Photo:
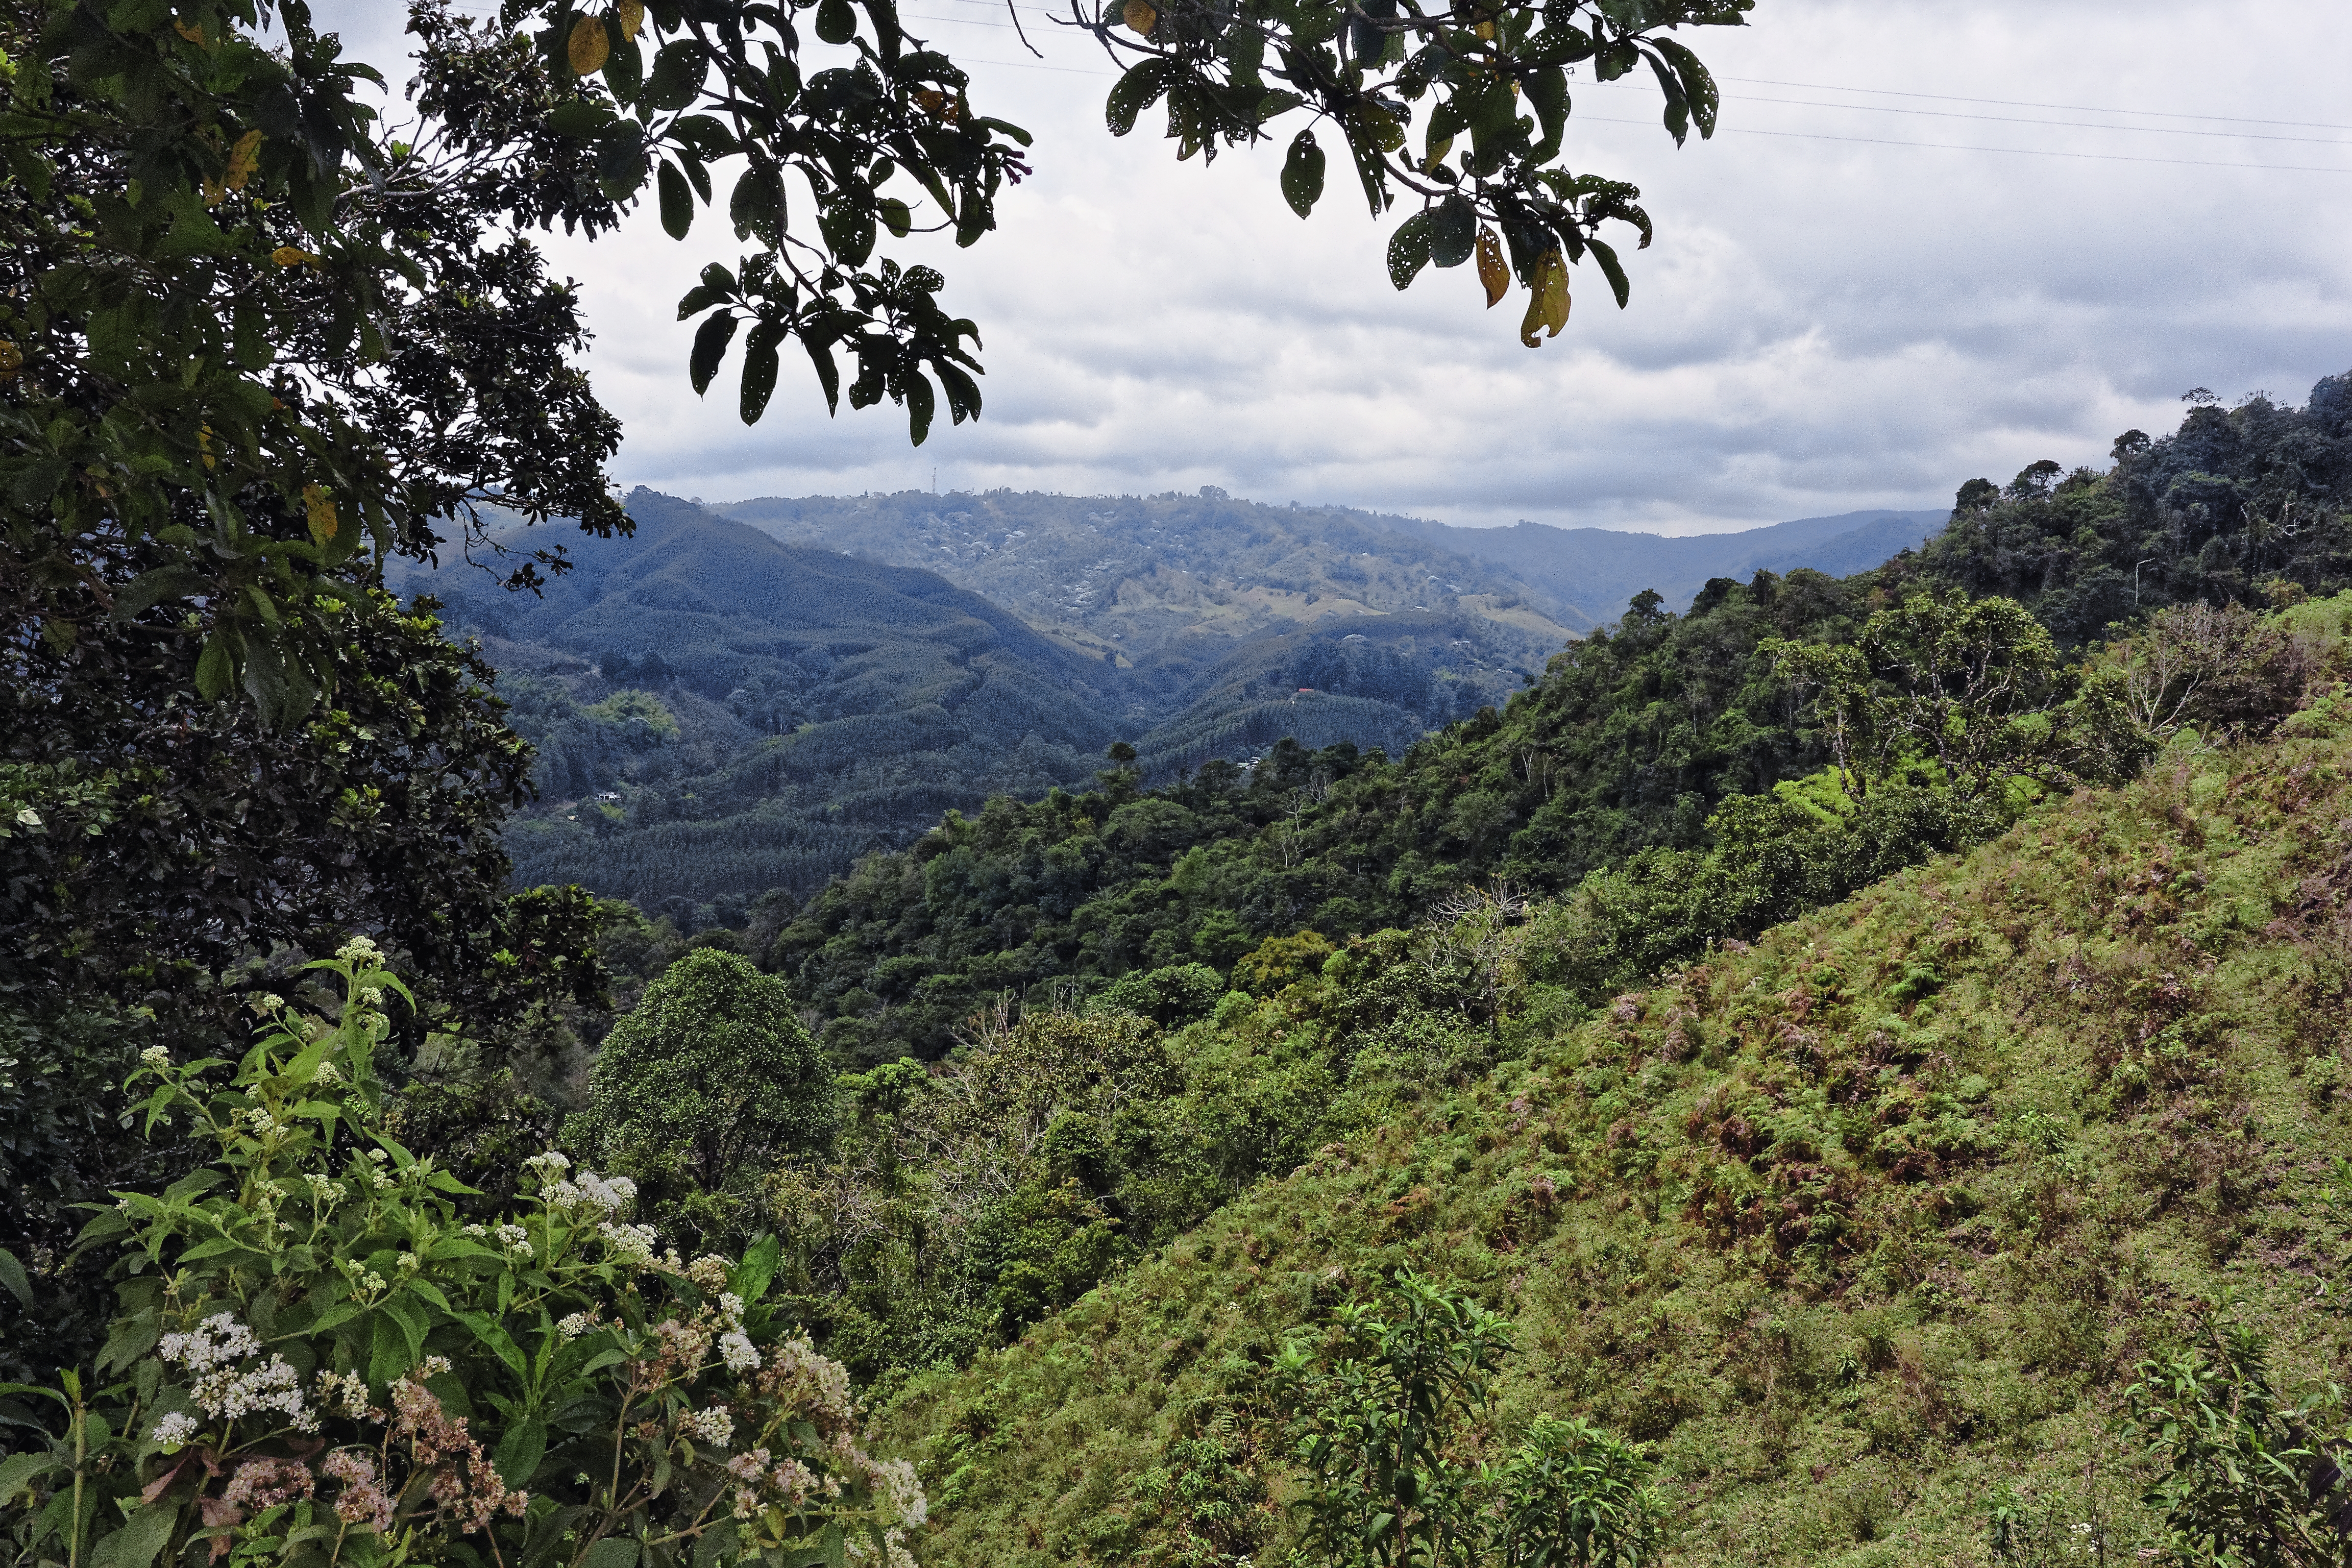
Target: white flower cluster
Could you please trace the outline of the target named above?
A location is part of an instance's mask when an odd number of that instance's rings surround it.
[[[682,1270],[691,1281],[706,1292],[719,1289],[727,1283],[730,1272],[729,1260],[720,1255],[702,1255]]]
[[[267,1016],[280,1010],[285,1005],[283,998],[273,993],[259,993],[248,998],[248,1006],[258,1015]]]
[[[868,1476],[880,1500],[882,1510],[902,1529],[920,1528],[928,1518],[928,1502],[912,1463],[899,1458],[872,1465]]]
[[[595,1325],[595,1316],[593,1312],[583,1311],[572,1313],[559,1321],[556,1326],[560,1334],[566,1340],[577,1339]]]
[[[340,1411],[343,1415],[356,1419],[382,1414],[372,1410],[366,1380],[357,1373],[338,1373],[331,1370],[322,1370],[318,1373],[314,1395],[322,1408]]]
[[[624,1211],[633,1203],[637,1192],[635,1183],[628,1177],[604,1178],[583,1168],[577,1177],[556,1181],[546,1187],[541,1195],[551,1207],[593,1213],[598,1218],[608,1218]]]
[[[571,1162],[567,1156],[556,1151],[548,1151],[525,1160],[525,1167],[539,1174],[542,1180],[551,1180],[559,1177],[571,1167]]]
[[[348,963],[380,963],[383,956],[371,939],[363,935],[354,935],[336,951],[336,958]]]
[[[500,1246],[520,1258],[528,1259],[533,1257],[533,1248],[529,1237],[528,1230],[520,1224],[502,1223],[494,1227],[492,1234]]]
[[[297,1371],[281,1355],[273,1354],[266,1363],[244,1372],[223,1365],[194,1380],[189,1396],[211,1417],[231,1421],[272,1410],[283,1415],[298,1431],[308,1433],[317,1429],[317,1416],[302,1401]]]
[[[315,1069],[311,1080],[313,1086],[332,1086],[343,1082],[342,1076],[334,1063],[331,1061],[320,1061]]]
[[[394,1185],[393,1178],[384,1168],[389,1159],[388,1153],[381,1149],[368,1151],[369,1164],[365,1167],[366,1176],[374,1189],[382,1191]]]
[[[723,1408],[714,1407],[709,1409],[688,1413],[681,1416],[679,1422],[680,1428],[686,1435],[712,1446],[723,1447],[730,1441],[734,1425],[732,1415]]]
[[[173,1413],[163,1416],[151,1434],[150,1441],[168,1449],[175,1449],[185,1445],[196,1436],[199,1429],[196,1422],[184,1413]]]
[[[314,1173],[307,1176],[305,1180],[314,1202],[323,1205],[332,1204],[343,1195],[340,1184],[326,1175]]]
[[[265,1137],[279,1130],[281,1125],[266,1108],[253,1107],[247,1113],[247,1120],[253,1131],[259,1136]]]
[[[761,1363],[759,1353],[746,1334],[739,1331],[723,1334],[719,1342],[720,1357],[730,1372],[740,1374],[758,1368]]]
[[[168,1068],[171,1064],[170,1053],[162,1046],[150,1046],[140,1052],[140,1059],[143,1065],[152,1069],[161,1071]]]
[[[656,1233],[651,1225],[633,1225],[606,1222],[600,1225],[598,1234],[616,1259],[634,1267],[642,1268],[650,1266],[654,1261]]]
[[[252,1331],[236,1320],[233,1314],[224,1312],[205,1320],[194,1330],[163,1334],[158,1344],[158,1354],[167,1363],[183,1365],[192,1373],[202,1373],[218,1366],[260,1353],[261,1344]]]

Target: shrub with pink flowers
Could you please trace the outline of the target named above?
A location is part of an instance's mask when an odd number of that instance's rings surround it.
[[[197,1138],[216,1153],[212,1163],[160,1195],[127,1194],[84,1230],[80,1247],[114,1254],[122,1309],[94,1366],[63,1372],[55,1387],[6,1390],[53,1402],[53,1430],[0,1464],[0,1510],[14,1557],[80,1568],[287,1564],[291,1568],[391,1568],[411,1563],[483,1568],[716,1568],[753,1557],[775,1568],[858,1563],[900,1568],[926,1504],[911,1468],[867,1456],[845,1373],[790,1331],[765,1301],[778,1248],[766,1239],[738,1258],[682,1258],[631,1217],[634,1187],[548,1152],[529,1162],[520,1209],[494,1224],[467,1223],[451,1200],[471,1191],[384,1133],[373,1062],[388,997],[407,995],[368,942],[357,938],[320,969],[340,981],[344,999],[333,1022],[264,997],[257,1041],[238,1061],[146,1059],[137,1076],[149,1135]]]

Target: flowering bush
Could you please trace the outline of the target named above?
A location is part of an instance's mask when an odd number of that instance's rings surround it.
[[[0,1390],[54,1401],[58,1426],[42,1445],[0,1462],[0,1500],[18,1560],[116,1568],[220,1562],[388,1568],[409,1562],[473,1568],[709,1568],[755,1556],[769,1564],[907,1564],[902,1532],[922,1522],[926,1504],[910,1466],[874,1461],[861,1448],[845,1372],[774,1321],[763,1301],[778,1250],[764,1239],[741,1257],[682,1259],[629,1215],[635,1189],[547,1152],[527,1162],[520,1210],[498,1224],[464,1224],[448,1197],[471,1191],[383,1133],[372,1056],[386,1031],[385,995],[407,994],[363,939],[312,967],[339,976],[346,998],[333,1024],[262,997],[260,1038],[236,1065],[211,1058],[177,1066],[154,1050],[134,1076],[150,1136],[164,1126],[217,1150],[213,1162],[158,1196],[128,1194],[84,1230],[81,1247],[118,1248],[122,1310],[93,1369],[62,1373],[57,1387]]]

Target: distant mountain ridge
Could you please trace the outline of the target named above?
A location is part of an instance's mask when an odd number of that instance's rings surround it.
[[[1738,532],[1674,537],[1590,528],[1568,529],[1524,521],[1510,528],[1465,528],[1428,521],[1403,521],[1402,531],[1507,570],[1549,597],[1556,618],[1612,619],[1633,595],[1649,588],[1662,595],[1669,609],[1684,610],[1712,577],[1748,578],[1761,569],[1781,574],[1805,567],[1840,577],[1873,568],[1934,536],[1948,520],[1950,511],[1876,510],[1798,520]]]
[[[936,571],[1014,611],[1046,634],[1093,655],[1111,650],[1136,662],[1202,628],[1243,637],[1286,620],[1309,624],[1338,616],[1456,608],[1540,637],[1561,637],[1615,621],[1634,594],[1655,589],[1678,612],[1713,578],[1811,568],[1838,576],[1870,568],[1923,542],[1948,521],[1949,510],[1868,510],[1732,532],[1676,537],[1525,522],[1507,528],[1471,528],[1341,507],[1278,506],[1236,500],[1212,485],[1196,495],[1080,497],[1005,491],[758,498],[710,507],[785,540]]]

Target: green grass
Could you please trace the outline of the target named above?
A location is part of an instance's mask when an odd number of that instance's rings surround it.
[[[935,1565],[1282,1562],[1287,1550],[1279,1425],[1257,1369],[1285,1331],[1402,1264],[1463,1282],[1516,1321],[1519,1346],[1500,1383],[1504,1436],[1540,1411],[1593,1416],[1649,1447],[1674,1507],[1675,1563],[1901,1565],[1986,1563],[1984,1512],[1995,1490],[2017,1483],[2063,1521],[2108,1531],[2112,1562],[2155,1540],[2114,1415],[2141,1355],[2201,1336],[2215,1313],[2249,1318],[2273,1335],[2286,1384],[2345,1377],[2347,1216],[2330,1173],[2351,1152],[2345,999],[2352,988],[2352,744],[2315,732],[2257,747],[2168,752],[2130,788],[2046,804],[1993,844],[1917,869],[1624,998],[1471,1084],[1398,1090],[1396,1116],[1228,1205],[1194,1231],[966,1370],[919,1375],[876,1418],[886,1444],[918,1459],[935,1501],[923,1562]],[[2326,704],[2294,723],[2332,731]]]

